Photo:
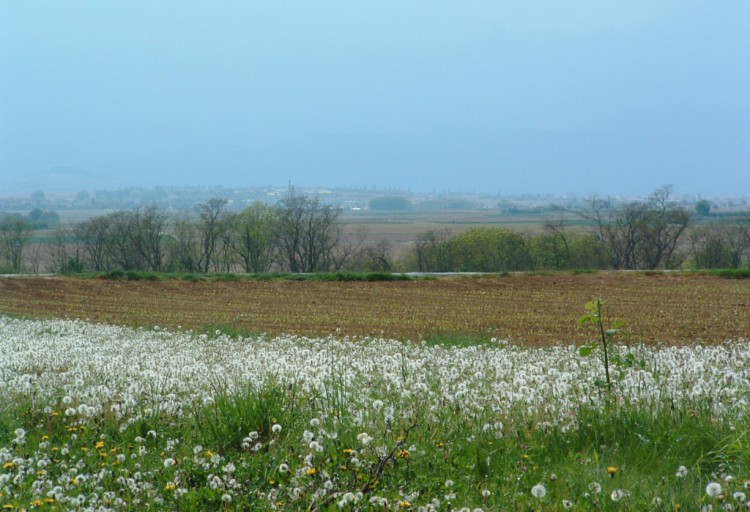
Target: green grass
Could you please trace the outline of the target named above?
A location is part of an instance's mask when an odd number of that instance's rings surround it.
[[[141,281],[183,280],[196,282],[201,281],[234,282],[245,280],[269,281],[278,280],[301,281],[330,281],[337,282],[366,281],[372,282],[377,281],[398,281],[411,280],[409,276],[401,273],[379,272],[332,272],[298,273],[281,272],[250,274],[218,273],[178,273],[112,270],[107,272],[86,272],[78,274],[74,273],[65,274],[68,276],[94,279]]]
[[[745,268],[731,269],[723,269],[709,270],[699,271],[702,273],[723,278],[732,279],[746,279],[750,278],[750,266]]]
[[[437,499],[448,509],[465,506],[494,510],[564,510],[563,500],[570,500],[574,510],[674,510],[699,510],[703,504],[721,504],[704,494],[705,483],[726,474],[747,478],[750,467],[747,420],[732,424],[714,419],[709,407],[661,408],[642,411],[624,404],[599,410],[582,407],[575,411],[577,427],[569,431],[544,426],[544,419],[518,411],[487,429],[483,417],[472,418],[457,411],[444,413],[439,423],[425,421],[428,412],[415,410],[412,419],[397,417],[393,423],[381,422],[379,430],[368,432],[375,439],[366,447],[358,438],[357,420],[336,399],[336,386],[344,386],[343,381],[328,383],[334,391],[323,395],[304,395],[285,383],[251,384],[230,391],[217,379],[217,393],[213,403],[196,405],[180,417],[161,410],[145,411],[124,430],[112,414],[105,412],[83,422],[62,413],[64,406],[60,401],[51,408],[21,396],[0,407],[0,446],[12,445],[17,427],[27,430],[25,444],[14,446],[17,456],[49,456],[57,462],[45,466],[43,478],[73,480],[67,468],[76,465],[78,475],[97,474],[104,469],[130,478],[136,471],[152,480],[159,509],[192,510],[223,510],[223,488],[211,489],[210,482],[215,475],[233,477],[243,489],[230,491],[237,510],[271,510],[282,502],[285,510],[340,510],[336,504],[346,492],[361,492],[366,503],[370,496],[385,496],[408,511],[405,495],[417,489],[419,504]],[[87,495],[119,487],[105,472],[105,477],[76,483],[75,492]],[[30,486],[15,496],[0,495],[0,504],[27,507],[35,498]],[[307,463],[302,456],[309,451],[304,432],[318,436],[321,430],[327,433],[321,450]],[[629,490],[631,496],[615,504],[609,495],[616,489]],[[530,495],[532,486],[542,483],[548,492],[541,500]],[[297,487],[303,497],[296,503],[290,501],[285,491]],[[742,490],[744,484],[739,478],[733,483],[720,482],[729,491]],[[15,476],[20,462],[8,463],[2,471]],[[683,479],[674,473],[681,464],[689,470]],[[602,486],[601,495],[591,492],[592,481]],[[653,498],[662,499],[662,506],[653,506]],[[279,498],[268,499],[276,491]]]

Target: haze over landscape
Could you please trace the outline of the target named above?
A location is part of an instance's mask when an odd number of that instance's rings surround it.
[[[469,2],[272,2],[169,2],[86,3],[64,2],[0,2],[0,194],[148,186],[248,186],[297,184],[303,186],[404,188],[416,191],[481,191],[489,193],[556,193],[649,194],[656,186],[672,183],[677,194],[747,195],[750,190],[750,30],[749,2]]]

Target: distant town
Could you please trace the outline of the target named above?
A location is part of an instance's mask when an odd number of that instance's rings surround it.
[[[27,194],[4,194],[0,189],[0,212],[23,212],[37,209],[61,211],[76,210],[104,210],[131,209],[146,206],[153,206],[170,211],[187,211],[212,198],[226,199],[229,210],[241,210],[256,201],[272,205],[291,193],[317,197],[321,202],[349,211],[373,209],[390,210],[460,210],[497,209],[509,212],[579,210],[594,194],[568,194],[560,195],[534,194],[492,194],[445,192],[420,193],[397,188],[349,188],[299,187],[289,184],[284,186],[229,188],[219,186],[211,187],[131,187],[108,190],[81,190],[77,192],[57,192],[40,189]],[[750,198],[741,196],[733,197],[705,197],[694,195],[675,195],[671,198],[688,207],[707,200],[713,213],[744,211],[750,210]],[[600,196],[613,204],[641,199],[639,196]]]

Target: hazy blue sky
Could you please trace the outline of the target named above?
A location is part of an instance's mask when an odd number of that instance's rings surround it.
[[[58,169],[75,170],[65,182],[70,188],[113,188],[125,185],[221,185],[227,187],[268,185],[393,187],[427,191],[647,194],[659,185],[673,184],[677,194],[750,195],[750,1],[438,1],[193,2],[183,1],[0,1],[0,190],[47,188]]]

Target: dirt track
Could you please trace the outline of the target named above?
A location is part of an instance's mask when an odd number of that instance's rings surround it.
[[[576,326],[585,302],[598,295],[605,300],[608,316],[625,319],[633,340],[651,343],[686,344],[701,340],[707,344],[750,337],[750,281],[681,274],[596,273],[576,275],[515,275],[507,277],[457,277],[399,282],[317,282],[273,281],[255,282],[119,281],[50,277],[0,278],[0,313],[38,317],[69,317],[116,324],[200,329],[232,326],[249,332],[274,334],[378,336],[415,340],[431,335],[458,333],[486,337],[492,336],[530,345],[581,342],[591,335]]]

